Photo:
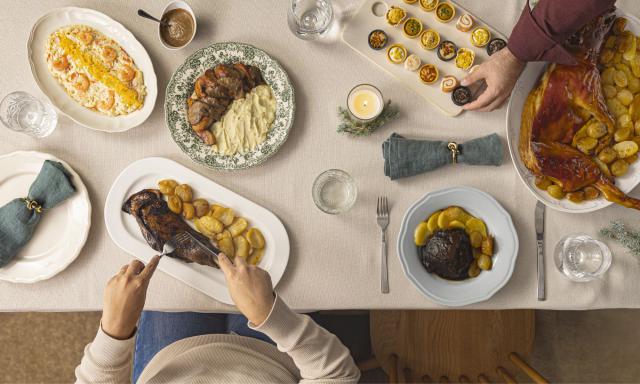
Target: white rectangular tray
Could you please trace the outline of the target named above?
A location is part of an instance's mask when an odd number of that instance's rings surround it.
[[[278,283],[284,272],[288,262],[290,247],[288,235],[282,222],[271,212],[234,192],[175,162],[164,158],[145,158],[131,164],[121,172],[114,182],[106,200],[104,214],[107,230],[112,239],[122,250],[147,263],[156,253],[145,241],[135,218],[120,209],[129,196],[144,189],[156,189],[158,181],[164,179],[173,179],[180,183],[188,184],[192,187],[195,197],[207,199],[211,203],[217,203],[233,209],[238,215],[246,218],[250,226],[256,227],[263,233],[266,243],[265,252],[259,266],[269,272],[274,286]],[[225,283],[224,275],[219,269],[194,263],[188,263],[169,257],[164,257],[159,264],[159,269],[173,277],[217,300],[227,304],[233,304]]]
[[[342,36],[343,41],[353,49],[373,62],[449,116],[456,116],[462,112],[462,108],[454,104],[451,99],[451,93],[445,93],[440,90],[440,81],[443,76],[451,75],[460,80],[468,74],[455,66],[455,59],[447,62],[440,60],[437,56],[437,49],[427,50],[421,47],[419,37],[411,40],[402,34],[402,24],[397,27],[393,27],[386,22],[385,13],[377,17],[373,12],[374,5],[381,3],[386,5],[385,12],[390,6],[394,5],[405,9],[408,13],[407,17],[415,17],[423,22],[424,29],[435,29],[440,35],[441,41],[448,40],[456,44],[458,48],[463,47],[473,50],[475,54],[474,65],[482,63],[489,58],[486,49],[473,46],[470,41],[470,32],[459,31],[455,26],[457,20],[463,13],[470,13],[452,1],[447,1],[457,9],[454,17],[449,23],[442,23],[436,19],[434,11],[428,12],[423,10],[417,2],[413,4],[407,4],[399,0],[392,1],[372,0],[366,0],[345,27]],[[389,62],[386,57],[386,48],[395,43],[402,43],[407,49],[409,54],[417,54],[423,62],[433,64],[439,69],[439,79],[435,83],[428,85],[421,82],[417,73],[406,70],[402,64],[397,65]],[[374,50],[368,46],[368,34],[375,29],[381,29],[389,35],[389,41],[383,50]],[[507,40],[502,34],[472,14],[474,18],[474,28],[478,26],[484,26],[490,30],[492,38],[497,37]]]

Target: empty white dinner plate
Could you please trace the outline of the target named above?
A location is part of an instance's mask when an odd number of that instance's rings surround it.
[[[32,28],[27,44],[28,59],[34,79],[39,87],[57,109],[79,124],[94,130],[109,132],[122,132],[142,124],[150,115],[155,105],[157,94],[157,80],[151,60],[146,50],[134,36],[121,24],[104,14],[91,9],[72,7],[66,7],[53,10],[44,15],[37,20]],[[84,107],[71,98],[57,81],[48,71],[45,52],[46,42],[50,34],[63,27],[75,24],[81,24],[90,26],[117,42],[129,55],[142,73],[147,92],[142,108],[127,115],[119,116],[108,116]]]
[[[0,156],[0,207],[17,198],[26,197],[31,185],[39,173],[45,160],[57,161],[63,164],[72,176],[72,182],[76,190],[75,194],[56,207],[43,212],[41,220],[37,226],[33,237],[11,262],[4,267],[0,269],[0,280],[18,283],[31,283],[51,278],[66,268],[70,263],[74,261],[85,244],[91,224],[91,205],[87,190],[78,174],[65,162],[48,154],[36,152],[16,152]]]
[[[520,156],[519,145],[522,112],[526,99],[533,88],[538,85],[538,80],[546,69],[546,62],[529,62],[521,75],[511,95],[507,110],[507,140],[511,157],[518,175],[530,192],[540,201],[550,208],[560,211],[574,213],[584,213],[598,210],[613,204],[602,197],[592,200],[575,203],[567,199],[558,200],[552,197],[545,191],[535,187],[535,177],[524,164]],[[625,176],[616,178],[616,186],[626,194],[630,193],[640,182],[640,162],[635,162],[629,166],[629,170]],[[627,28],[635,34],[640,34],[640,20],[634,16],[619,8],[616,11],[617,16],[624,16],[628,21]]]
[[[131,164],[121,172],[114,182],[106,200],[104,214],[107,229],[112,239],[122,250],[147,263],[157,252],[150,247],[144,239],[135,218],[121,210],[123,204],[131,195],[144,189],[155,189],[161,179],[173,179],[182,184],[191,185],[195,198],[204,198],[211,204],[216,203],[233,209],[237,216],[245,217],[251,227],[256,227],[263,233],[266,244],[264,255],[258,265],[270,274],[274,287],[278,284],[286,268],[289,259],[290,245],[288,235],[282,222],[270,211],[203,176],[171,160],[156,157],[139,160]],[[163,257],[158,268],[173,277],[217,300],[227,304],[233,304],[222,271],[213,267],[186,262],[168,257]]]
[[[407,211],[402,221],[397,247],[397,251],[405,274],[418,290],[435,302],[447,306],[462,306],[488,300],[509,281],[514,269],[519,247],[518,237],[509,213],[492,197],[486,193],[472,187],[455,187],[429,193],[414,203]],[[488,232],[494,236],[494,247],[493,266],[491,270],[482,272],[479,276],[461,281],[446,280],[426,271],[418,256],[418,249],[414,242],[414,230],[419,223],[436,211],[450,206],[458,206],[464,209],[470,214],[483,220],[486,224]]]

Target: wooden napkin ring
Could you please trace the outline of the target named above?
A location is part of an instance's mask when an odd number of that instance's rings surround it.
[[[42,206],[36,201],[28,198],[24,198],[22,199],[25,203],[25,204],[30,211],[34,211],[35,210],[38,214],[42,213]]]
[[[457,143],[452,141],[453,142],[449,142],[447,146],[448,148],[452,153],[452,164],[457,164],[457,157],[460,153]]]

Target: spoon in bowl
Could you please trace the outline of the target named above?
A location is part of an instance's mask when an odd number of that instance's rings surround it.
[[[138,9],[137,14],[142,17],[152,20],[161,24],[161,25],[165,27],[169,27],[169,23],[156,18],[147,12],[141,9]]]

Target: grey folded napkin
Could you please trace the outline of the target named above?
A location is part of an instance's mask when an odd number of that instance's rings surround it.
[[[75,189],[71,181],[72,176],[61,163],[52,161],[46,159],[36,179],[32,184],[26,197],[22,198],[17,198],[0,208],[0,268],[10,262],[15,256],[28,242],[32,237],[36,227],[46,210],[55,207],[74,193]]]
[[[449,142],[442,141],[416,140],[407,139],[400,135],[393,133],[383,144],[384,174],[394,180],[427,172],[453,162],[452,151],[448,146]],[[457,162],[472,165],[489,165],[498,166],[502,164],[503,154],[503,145],[498,135],[493,134],[458,144]]]

